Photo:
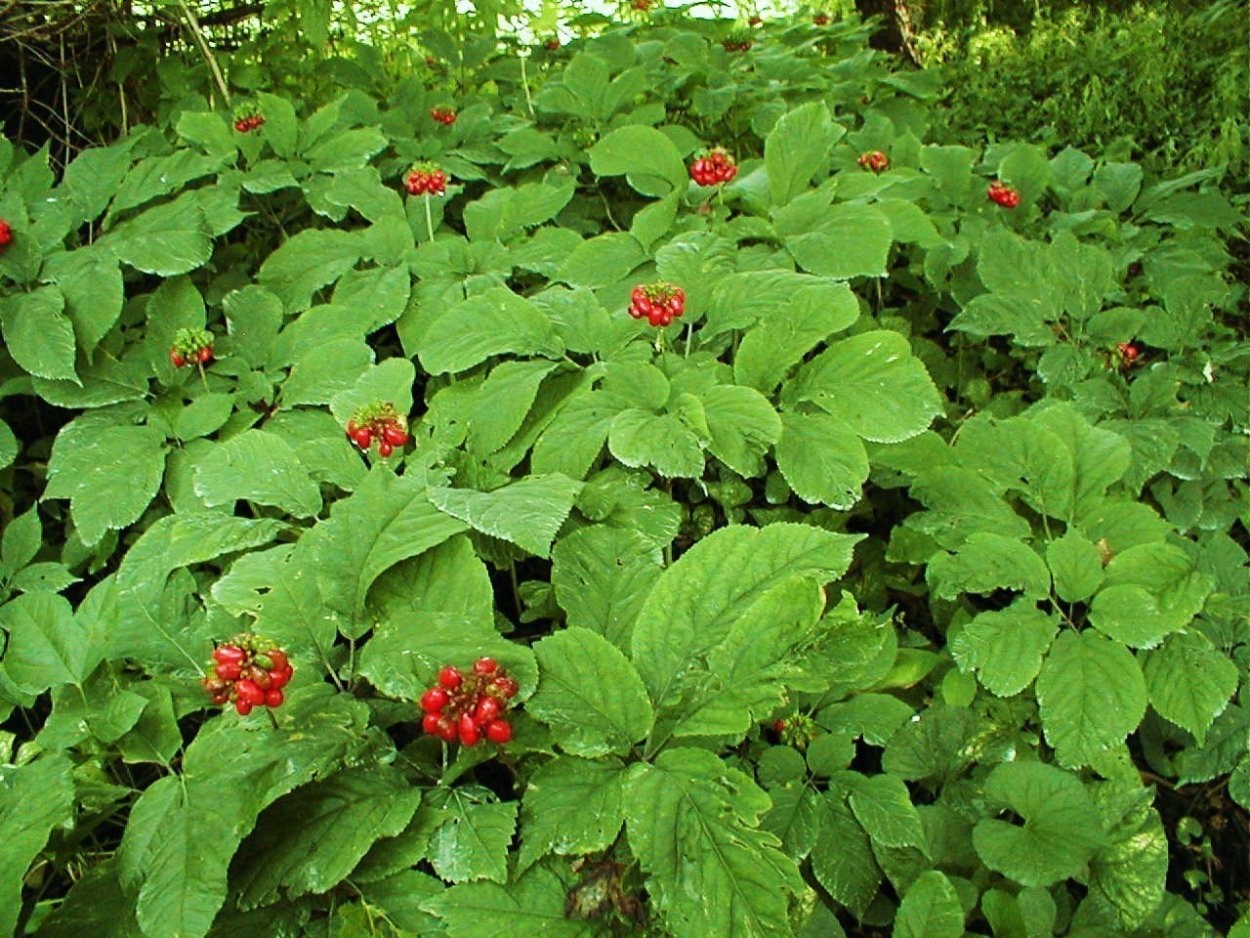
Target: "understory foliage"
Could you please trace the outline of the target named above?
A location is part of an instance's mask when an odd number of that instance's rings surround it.
[[[53,172],[46,156],[0,144],[0,213],[13,235],[0,254],[0,441],[5,525],[0,544],[0,931],[55,936],[666,936],[676,938],[1216,935],[1244,913],[1250,772],[1246,287],[1228,274],[1243,222],[1205,171],[1153,184],[1136,164],[1061,145],[932,143],[940,79],[889,67],[854,21],[815,26],[807,16],[753,28],[631,10],[635,22],[572,41],[542,37],[531,50],[425,32],[431,62],[393,78],[367,46],[302,64],[262,37],[221,58],[234,100],[226,107],[204,62],[167,59],[144,87],[151,122]],[[689,168],[715,150],[738,169],[727,181]]]

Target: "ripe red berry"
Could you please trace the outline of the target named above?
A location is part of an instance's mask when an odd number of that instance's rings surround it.
[[[470,714],[466,713],[461,716],[458,725],[458,737],[461,744],[467,747],[475,746],[480,741],[480,733],[476,724]]]
[[[825,13],[819,13],[812,17],[813,25],[822,26],[827,25],[830,21],[830,17]]]
[[[512,727],[507,721],[496,719],[486,725],[486,736],[490,741],[500,745],[506,744],[512,737]]]
[[[284,694],[282,690],[277,688],[272,688],[265,693],[265,705],[271,708],[275,708],[281,706],[284,701]]]
[[[457,722],[442,716],[439,721],[437,731],[437,735],[445,742],[455,742],[458,736]]]
[[[561,45],[558,39],[554,38],[546,40],[545,46],[548,51],[556,51],[560,49]]]
[[[8,246],[11,242],[13,238],[11,225],[6,220],[0,219],[0,250]]]
[[[774,722],[773,727],[774,731],[780,734],[785,730],[786,724],[783,719],[779,719]]]
[[[501,705],[497,699],[489,696],[484,696],[478,702],[473,714],[473,719],[479,726],[490,722],[499,716],[501,709]]]
[[[238,714],[242,716],[246,716],[252,711],[254,704],[242,698],[235,700],[235,708]]]
[[[480,675],[490,675],[495,673],[498,668],[497,662],[493,659],[489,657],[480,657],[474,664],[473,668],[474,672]]]
[[[382,458],[386,458],[392,455],[393,451],[393,447],[389,442],[383,441],[379,444],[379,454]]]
[[[268,672],[271,689],[280,689],[288,684],[293,673],[292,669],[289,665],[282,669],[274,669]]]
[[[446,666],[439,671],[438,678],[438,682],[445,688],[452,690],[459,688],[462,682],[462,676],[458,669],[453,666]]]
[[[987,198],[1004,208],[1013,209],[1019,205],[1021,198],[1019,191],[1007,185],[998,180],[994,180],[987,188]]]
[[[262,704],[265,699],[265,691],[260,688],[255,682],[246,678],[238,680],[235,684],[235,690],[240,700],[244,700],[253,705]]]
[[[247,654],[243,649],[231,644],[224,644],[216,647],[211,656],[220,663],[229,663],[240,664],[247,659]]]
[[[186,361],[182,354],[176,349],[171,349],[169,355],[171,363],[175,368],[182,368],[186,363]]]
[[[402,428],[396,425],[388,425],[382,429],[382,436],[384,441],[389,444],[396,447],[401,447],[407,444],[409,436]]]
[[[285,652],[276,648],[266,653],[271,662],[274,670],[283,671],[287,670],[289,665],[289,660]]]
[[[239,664],[226,662],[227,663],[220,663],[215,667],[216,676],[223,681],[233,681],[239,678],[241,673],[241,668]]]
[[[436,735],[439,731],[441,717],[438,713],[427,712],[422,719],[422,726],[423,732],[427,735]]]
[[[860,167],[871,171],[878,174],[889,169],[890,164],[888,156],[880,150],[866,152],[860,156],[857,162]]]
[[[496,678],[491,684],[505,699],[509,699],[515,696],[519,691],[519,684],[511,677],[504,676]]]
[[[436,713],[442,710],[449,700],[448,695],[442,687],[434,687],[427,690],[422,696],[420,702],[423,711],[427,713]]]
[[[354,435],[354,439],[357,446],[363,450],[368,450],[372,441],[372,431],[367,427],[359,427]]]
[[[208,363],[212,361],[213,357],[213,353],[212,348],[208,346],[204,346],[199,349],[198,356],[198,360],[202,363]]]

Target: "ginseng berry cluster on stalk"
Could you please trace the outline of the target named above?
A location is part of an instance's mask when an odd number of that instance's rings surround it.
[[[255,105],[248,105],[240,108],[235,112],[234,127],[239,133],[247,133],[259,127],[265,123],[265,119]]]
[[[207,330],[180,329],[175,335],[174,342],[169,353],[171,364],[177,368],[210,363],[214,358],[212,346],[214,339],[213,334]]]
[[[817,26],[824,26],[828,25],[830,21],[830,17],[827,13],[819,12],[812,17],[813,24]]]
[[[743,52],[748,51],[752,48],[753,42],[750,33],[743,31],[736,31],[722,41],[722,47],[729,52]]]
[[[468,675],[453,666],[445,666],[439,671],[437,683],[424,693],[420,702],[423,713],[422,728],[427,735],[436,736],[446,742],[458,742],[467,747],[475,746],[483,737],[502,746],[512,738],[512,728],[505,718],[509,702],[519,690],[519,685],[490,657],[477,659]]]
[[[670,324],[674,319],[683,316],[685,293],[681,287],[665,282],[659,282],[648,285],[638,285],[633,289],[629,309],[630,315],[636,319],[646,318],[652,326],[662,327]]]
[[[285,653],[272,641],[247,633],[240,633],[226,643],[218,645],[212,653],[212,662],[201,684],[214,704],[233,703],[237,712],[245,717],[255,706],[280,707],[284,701],[283,689],[290,681],[294,671]]]
[[[1021,198],[1019,191],[995,179],[987,189],[987,197],[1001,207],[1013,209],[1019,205]]]
[[[738,167],[729,152],[722,148],[717,147],[708,151],[706,155],[695,159],[689,169],[690,178],[698,185],[708,187],[731,181],[738,174]]]
[[[397,447],[401,448],[407,444],[410,438],[406,416],[399,414],[391,402],[375,402],[359,409],[347,422],[345,429],[348,438],[363,452],[367,452],[376,440],[378,447],[378,455],[384,458],[389,457]]]
[[[1125,367],[1133,365],[1139,357],[1141,353],[1141,348],[1136,344],[1125,342],[1116,343],[1116,349],[1122,363]]]
[[[883,152],[879,150],[865,152],[858,159],[858,165],[862,168],[872,171],[874,173],[879,174],[889,169],[890,163],[888,156]]]
[[[457,119],[457,112],[452,109],[447,109],[436,107],[430,108],[430,117],[434,120],[445,125],[452,125]]]
[[[410,195],[428,194],[433,195],[443,195],[448,181],[447,173],[430,163],[415,164],[405,176],[405,186]]]

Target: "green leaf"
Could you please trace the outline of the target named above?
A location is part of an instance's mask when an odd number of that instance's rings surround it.
[[[380,363],[367,367],[351,386],[334,395],[330,402],[330,410],[336,422],[343,427],[359,409],[380,401],[392,404],[401,415],[406,415],[412,410],[412,390],[415,380],[415,366],[406,358],[388,358]]]
[[[632,468],[651,466],[661,476],[667,478],[699,478],[703,473],[705,461],[701,437],[676,413],[655,414],[639,408],[630,408],[617,414],[612,420],[608,435],[608,445],[613,456],[623,464]]]
[[[376,840],[401,834],[411,820],[421,799],[421,789],[412,787],[396,768],[382,765],[346,770],[302,788],[276,802],[261,815],[253,833],[241,848],[248,861],[234,881],[244,909],[310,893],[322,894],[346,878]]]
[[[662,570],[662,557],[649,540],[633,530],[595,524],[560,539],[553,548],[551,582],[560,605],[565,610],[568,624],[594,630],[619,647],[627,649],[631,632],[639,610]]]
[[[1207,731],[1216,718],[1227,708],[1238,684],[1237,666],[1231,660],[1215,648],[1205,635],[1196,631],[1188,631],[1169,636],[1160,648],[1142,653],[1142,668],[1150,705],[1164,718],[1193,734],[1200,745],[1204,743]]]
[[[822,101],[812,101],[784,114],[765,138],[764,160],[774,205],[783,205],[804,191],[817,173],[827,169],[829,151],[833,144],[846,130],[833,122],[826,104]]]
[[[1065,602],[1071,603],[1087,601],[1097,590],[1103,579],[1103,568],[1100,554],[1096,545],[1075,530],[1069,530],[1062,537],[1047,543],[1046,558],[1052,574],[1056,595]]]
[[[507,886],[490,883],[476,882],[457,885],[421,905],[445,921],[448,934],[463,938],[515,938],[518,934],[540,936],[544,938],[592,938],[597,927],[595,922],[569,918],[566,913],[568,887],[556,874],[545,868],[539,867],[530,870]]]
[[[687,185],[687,171],[679,151],[667,136],[654,128],[640,125],[627,125],[610,132],[588,150],[591,169],[599,177],[625,175],[629,184],[642,195],[661,197],[674,190],[684,190]]]
[[[0,607],[0,624],[9,635],[3,658],[4,673],[19,691],[29,694],[39,694],[51,687],[67,684],[81,685],[89,672],[88,663],[89,639],[85,629],[75,619],[69,602],[61,596],[44,592],[30,592],[17,597]]]
[[[294,450],[281,436],[254,428],[215,446],[197,461],[195,472],[195,490],[208,506],[226,505],[232,507],[238,499],[276,507],[296,517],[314,517],[321,509],[320,488],[307,474]]]
[[[664,915],[664,925],[675,938],[773,938],[791,933],[787,912],[788,895],[803,888],[794,861],[781,852],[776,837],[758,829],[759,818],[769,809],[769,798],[745,775],[705,750],[679,748],[663,751],[652,764],[638,764],[631,770],[626,790],[626,821],[631,846],[647,878],[647,888],[652,902]]]
[[[764,454],[782,436],[782,422],[772,405],[759,391],[746,387],[724,384],[719,384],[700,394],[711,438],[708,448],[711,453],[740,475],[748,478],[762,476],[765,472]]]
[[[343,131],[321,139],[305,151],[303,156],[314,171],[328,173],[342,172],[363,167],[368,163],[370,158],[388,146],[388,140],[378,127],[362,127]]]
[[[846,787],[849,791],[848,802],[854,815],[876,846],[887,847],[914,847],[927,852],[927,840],[922,823],[903,780],[897,776],[887,774],[867,776],[852,772],[844,772],[835,777],[831,783]]]
[[[260,130],[261,134],[280,158],[289,159],[296,155],[296,148],[298,133],[298,122],[292,102],[285,97],[257,91],[256,99],[265,120]]]
[[[1152,647],[1168,634],[1183,629],[1203,607],[1213,584],[1209,575],[1196,569],[1193,561],[1185,551],[1172,544],[1154,543],[1134,546],[1117,553],[1107,566],[1104,584],[1090,605],[1089,620],[1094,627],[1111,637],[1135,647]]]
[[[964,934],[964,913],[958,894],[947,877],[941,871],[931,870],[918,877],[907,890],[897,912],[892,932],[893,938],[961,938]]]
[[[817,275],[844,280],[859,276],[885,277],[889,250],[894,239],[889,218],[877,207],[858,203],[845,203],[832,206],[821,214],[818,227],[805,226],[799,231],[785,234],[786,247],[802,269]]]
[[[552,726],[562,749],[577,756],[594,757],[612,753],[625,754],[650,731],[654,717],[641,679],[620,650],[599,634],[588,629],[572,627],[543,638],[534,648],[540,671],[539,687],[526,704],[527,712]]]
[[[532,302],[504,288],[493,288],[457,304],[450,305],[432,317],[416,347],[422,366],[432,374],[464,371],[495,355],[508,353],[557,357],[564,352],[551,319]]]
[[[280,298],[288,312],[298,312],[309,307],[317,290],[336,281],[355,266],[362,256],[362,243],[355,233],[332,229],[321,230],[305,229],[292,236],[266,258],[257,275],[259,283]]]
[[[812,870],[817,880],[837,902],[849,909],[857,918],[861,918],[877,894],[884,877],[875,857],[868,835],[846,805],[833,794],[824,794],[821,800],[821,828],[811,854]]]
[[[503,362],[493,368],[477,392],[468,416],[468,436],[466,442],[469,451],[475,455],[485,457],[502,449],[520,428],[533,405],[543,380],[557,367],[556,363],[542,360]]]
[[[67,498],[71,500],[70,508],[79,536],[86,545],[96,544],[108,531],[125,528],[137,520],[155,497],[164,475],[166,450],[163,434],[151,427],[104,425],[81,418],[62,429],[54,443],[48,469],[49,482],[44,494],[45,498]]]
[[[75,805],[75,788],[70,760],[60,755],[50,753],[20,767],[7,766],[0,773],[0,827],[5,833],[5,847],[0,853],[0,933],[15,934],[22,903],[23,878],[45,845],[52,830],[72,819]]]
[[[805,501],[848,511],[861,497],[863,485],[869,474],[868,457],[861,439],[840,419],[824,414],[802,414],[788,412],[782,415],[783,434],[776,447],[776,459],[778,468],[793,491]]]
[[[794,291],[787,303],[769,309],[743,337],[734,361],[735,379],[768,394],[782,381],[789,369],[800,363],[805,355],[831,335],[852,325],[860,315],[859,302],[847,283],[804,277],[811,282]],[[740,293],[735,293],[734,306],[738,308],[743,298]]]
[[[70,318],[64,314],[65,298],[59,288],[43,287],[30,292],[10,294],[0,302],[0,319],[5,345],[19,367],[33,376],[51,379],[64,379],[76,382],[74,333]]]
[[[570,512],[582,484],[558,473],[532,475],[489,492],[436,487],[428,490],[429,500],[440,510],[484,533],[513,543],[532,554],[542,557],[548,556],[554,539]]]
[[[1080,874],[1094,853],[1105,841],[1100,813],[1090,801],[1079,779],[1057,767],[1033,762],[1016,762],[997,765],[985,781],[985,797],[991,802],[1024,818],[1022,826],[993,818],[984,818],[973,828],[973,844],[982,861],[990,868],[1026,886],[1046,886]]]
[[[522,798],[520,869],[527,869],[537,860],[550,853],[566,856],[577,856],[607,849],[616,838],[624,821],[623,783],[625,766],[615,760],[592,760],[569,757],[560,757],[539,767],[530,778]]]
[[[982,685],[998,697],[1009,697],[1025,689],[1039,673],[1044,655],[1050,647],[1058,628],[1058,617],[1042,612],[1034,603],[1021,600],[1000,611],[988,611],[978,614],[973,621],[962,627],[950,644],[951,653],[963,671],[976,671]]]
[[[774,524],[761,529],[738,526],[724,528],[706,536],[663,573],[641,609],[632,639],[632,657],[657,706],[667,704],[671,693],[680,689],[680,676],[694,658],[723,641],[738,622],[751,619],[753,608],[775,591],[794,589],[797,577],[825,583],[841,576],[850,564],[852,548],[858,538],[793,524]]]
[[[1050,593],[1050,576],[1045,564],[1035,551],[1021,541],[991,533],[979,531],[971,534],[954,553],[942,552],[932,558],[926,576],[937,597],[953,599],[963,592],[987,594],[999,589],[1011,589],[1019,592],[1026,598],[1044,598]]]
[[[234,156],[238,149],[230,126],[222,115],[211,111],[183,111],[178,120],[175,129],[179,136],[192,143],[200,146],[209,154],[224,157]]]
[[[43,276],[55,283],[64,296],[66,312],[72,322],[79,346],[89,355],[110,331],[122,312],[124,297],[123,278],[117,260],[109,254],[92,246],[54,255],[45,264]]]
[[[554,278],[576,287],[598,289],[618,283],[646,260],[646,254],[636,239],[627,233],[609,232],[582,241],[564,258]]]
[[[498,883],[506,883],[508,849],[514,835],[518,802],[486,803],[475,801],[459,787],[445,792],[443,808],[448,818],[434,833],[430,843],[429,859],[439,877],[454,883],[485,879]]]
[[[365,600],[371,586],[381,574],[399,562],[438,545],[465,529],[464,524],[430,504],[422,476],[412,473],[397,477],[384,467],[375,467],[352,495],[335,503],[321,540],[317,543],[316,566],[319,583],[329,605],[354,621],[357,638],[371,625],[364,613]]]
[[[1166,882],[1169,869],[1169,842],[1159,813],[1151,805],[1148,791],[1140,790],[1137,799],[1108,833],[1109,843],[1094,856],[1090,866],[1090,895],[1105,898],[1118,912],[1121,926],[1126,930],[1138,930],[1158,908],[1166,893]]]
[[[99,247],[110,251],[120,260],[141,271],[165,277],[186,273],[199,267],[208,261],[212,250],[212,232],[196,191],[190,191],[171,202],[154,207],[115,227],[96,243]]]
[[[941,398],[922,363],[911,355],[907,339],[895,332],[872,331],[838,341],[801,369],[796,380],[786,393],[798,401],[809,401],[845,423],[863,438],[877,442],[898,442],[920,434],[942,410]]]
[[[411,290],[411,276],[406,266],[383,267],[348,271],[337,283],[332,298],[332,304],[353,310],[354,316],[364,322],[364,333],[370,333],[399,319],[407,307]]]
[[[1036,693],[1047,742],[1054,748],[1060,764],[1074,768],[1086,765],[1101,753],[1119,744],[1136,729],[1145,713],[1146,689],[1142,673],[1133,655],[1123,646],[1091,631],[1081,633],[1063,632],[1055,642],[1037,680]]]

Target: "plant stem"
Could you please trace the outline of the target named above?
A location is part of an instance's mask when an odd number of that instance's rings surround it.
[[[430,205],[430,196],[428,192],[423,195],[426,222],[427,226],[428,238],[432,242],[434,235],[433,235],[432,212]]]
[[[192,35],[194,39],[199,46],[226,106],[230,107],[230,94],[222,73],[214,55],[205,38],[195,15],[184,0],[178,0],[179,5],[186,19]]]

